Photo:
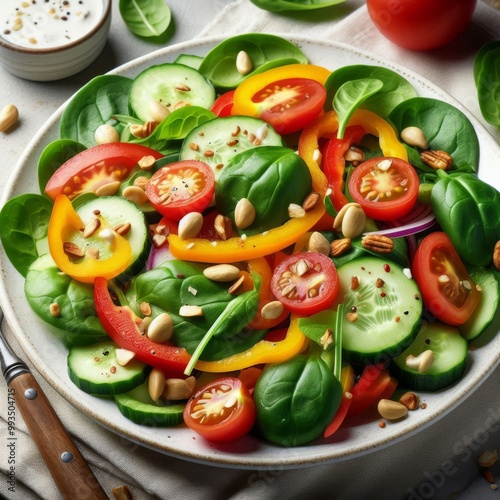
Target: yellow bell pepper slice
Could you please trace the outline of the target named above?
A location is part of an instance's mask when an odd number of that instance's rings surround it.
[[[125,270],[131,264],[132,256],[132,250],[128,241],[117,233],[113,229],[102,216],[96,215],[98,228],[91,235],[84,234],[84,224],[67,196],[61,194],[56,197],[48,228],[48,241],[50,253],[57,267],[77,281],[88,283],[93,283],[95,277],[99,276],[109,279],[116,277]],[[108,233],[109,238],[105,238],[103,231]],[[94,250],[99,249],[98,255]]]
[[[307,347],[309,340],[301,331],[298,326],[299,318],[292,315],[290,320],[290,324],[285,339],[273,342],[265,339],[258,342],[252,347],[245,351],[217,361],[198,361],[195,366],[196,369],[206,372],[218,373],[229,372],[246,368],[256,365],[266,363],[273,363],[285,361],[300,353]]]
[[[312,190],[321,194],[320,200],[313,209],[307,212],[304,217],[292,218],[280,226],[259,234],[246,237],[234,237],[224,241],[213,241],[201,238],[182,239],[177,235],[171,233],[168,237],[170,251],[176,258],[190,261],[212,263],[228,263],[248,260],[272,254],[293,244],[319,221],[325,212],[325,207],[322,201],[327,189],[327,180],[318,163],[307,162],[312,179]]]
[[[404,146],[399,140],[393,127],[385,120],[376,114],[370,111],[358,108],[353,114],[349,122],[349,126],[356,125],[362,126],[368,134],[371,134],[379,138],[379,143],[384,156],[395,157],[408,161],[408,157],[407,152]],[[316,168],[320,168],[320,162],[315,153],[319,148],[319,139],[323,137],[333,137],[338,129],[338,118],[335,111],[329,111],[316,119],[310,126],[305,128],[301,135],[299,142],[299,152],[301,156],[306,162],[310,169]]]

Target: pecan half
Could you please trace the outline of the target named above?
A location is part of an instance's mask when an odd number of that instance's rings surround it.
[[[453,163],[453,159],[447,152],[440,150],[426,150],[421,153],[420,157],[423,162],[428,166],[434,169],[439,169],[446,170],[450,169]]]
[[[379,253],[389,253],[393,251],[394,247],[394,243],[392,239],[386,236],[382,235],[373,234],[369,234],[364,237],[361,242],[363,247],[369,250]]]
[[[348,251],[351,247],[351,239],[349,238],[342,238],[340,239],[334,240],[330,245],[330,254],[332,257],[336,257],[341,255]]]
[[[316,206],[320,199],[320,194],[317,192],[311,192],[306,198],[302,204],[302,207],[306,213],[310,211]]]

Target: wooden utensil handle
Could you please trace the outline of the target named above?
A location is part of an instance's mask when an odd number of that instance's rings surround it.
[[[60,491],[64,498],[79,499],[109,499],[106,495],[83,457],[65,429],[32,373],[24,373],[14,378],[10,383],[10,387],[15,390],[16,404],[31,434]]]

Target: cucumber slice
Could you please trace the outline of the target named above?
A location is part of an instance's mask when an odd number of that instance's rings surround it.
[[[174,110],[178,105],[191,105],[210,109],[216,98],[215,90],[211,83],[195,69],[183,64],[166,63],[152,66],[141,72],[133,81],[129,95],[129,106],[133,114],[145,122],[154,120],[150,112],[150,102],[154,100],[161,102],[170,110]]]
[[[117,345],[112,340],[88,346],[72,346],[68,355],[68,373],[70,378],[77,387],[90,394],[113,395],[129,391],[144,382],[149,371],[149,367],[143,363],[134,359],[125,366],[121,366],[117,363],[116,356]]]
[[[143,212],[132,202],[119,196],[102,196],[93,199],[83,204],[77,208],[77,213],[85,224],[89,222],[94,217],[94,213],[97,209],[110,225],[115,228],[121,224],[130,223],[131,227],[128,233],[124,235],[131,246],[132,250],[132,259],[131,264],[127,270],[119,276],[120,279],[125,280],[142,270],[148,257],[151,245],[151,239],[149,234],[147,221]],[[104,258],[109,250],[108,246],[98,238],[94,239],[89,238],[83,241],[92,245],[98,245],[99,251],[99,255]]]
[[[180,153],[180,160],[200,160],[210,165],[213,169],[217,179],[218,173],[234,155],[251,148],[262,145],[285,146],[282,138],[272,127],[262,120],[252,117],[232,116],[216,118],[208,121],[192,130],[184,140]]]
[[[469,268],[469,274],[472,280],[481,289],[481,296],[480,301],[470,318],[464,324],[459,326],[458,328],[463,337],[469,341],[471,341],[476,338],[490,325],[494,318],[497,311],[500,298],[500,290],[498,278],[496,277],[495,272],[489,269],[479,268]]]
[[[180,54],[173,63],[178,64],[182,64],[198,70],[204,58],[201,56],[199,56],[191,54]]]
[[[415,281],[405,275],[403,268],[395,263],[381,258],[366,256],[347,262],[338,269],[340,288],[337,301],[344,304],[344,312],[342,345],[346,361],[354,363],[380,363],[399,355],[412,341],[419,329],[422,311],[421,294]],[[359,282],[359,286],[353,285],[353,278]]]
[[[462,336],[457,328],[438,322],[424,324],[411,345],[399,356],[394,360],[396,371],[400,384],[410,389],[421,391],[436,391],[452,384],[462,377],[466,367],[468,348],[468,343]],[[429,349],[433,351],[434,361],[431,367],[423,373],[419,373],[416,369],[409,368],[405,362],[408,355],[416,356]]]
[[[168,404],[161,401],[155,402],[150,398],[146,384],[142,384],[131,391],[126,393],[115,395],[114,399],[121,413],[127,418],[137,424],[155,427],[162,427],[175,426],[183,422],[183,416],[184,404]]]

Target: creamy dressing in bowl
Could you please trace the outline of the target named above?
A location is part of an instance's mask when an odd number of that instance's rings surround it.
[[[103,0],[7,0],[0,12],[0,36],[8,42],[15,45],[32,49],[44,49],[58,47],[74,42],[81,38],[94,29],[102,17],[103,13]]]

